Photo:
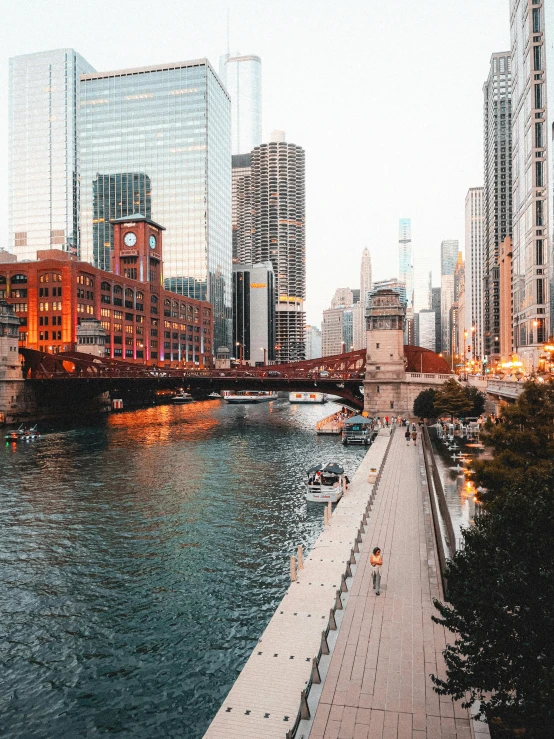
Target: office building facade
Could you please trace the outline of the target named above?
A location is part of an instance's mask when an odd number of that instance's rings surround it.
[[[553,205],[553,150],[552,133],[554,122],[554,8],[552,3],[544,0],[510,0],[512,78],[512,176],[513,216],[512,244],[514,348],[519,354],[526,370],[530,372],[537,368],[541,345],[552,335],[553,317],[553,254],[552,231]]]
[[[435,352],[436,348],[436,339],[435,316],[434,311],[426,309],[428,310],[422,310],[415,314],[416,332],[416,345],[429,350]]]
[[[253,55],[233,55],[227,54],[220,61],[220,75],[231,97],[232,143],[232,154],[236,155],[249,153],[262,143],[262,92],[261,61],[260,57]]]
[[[252,241],[251,237],[252,231],[252,209],[250,200],[251,190],[251,182],[250,178],[251,168],[251,154],[232,155],[232,258],[233,264],[244,264],[251,263],[252,257]],[[242,230],[243,238],[239,241],[239,215],[243,219]]]
[[[261,264],[247,265],[233,265],[233,356],[252,365],[273,361],[275,357],[275,304],[273,267],[270,261]]]
[[[465,313],[464,322],[467,329],[472,335],[473,352],[476,357],[483,358],[484,336],[483,292],[484,278],[484,214],[483,209],[484,187],[469,188],[465,202]]]
[[[483,309],[484,334],[483,339],[483,355],[496,360],[500,357],[500,303],[499,248],[505,237],[511,235],[512,225],[512,137],[511,126],[512,104],[512,81],[510,52],[494,53],[491,58],[489,76],[483,87],[484,99],[484,183],[483,204],[484,226]]]
[[[102,243],[99,238],[99,184],[125,178],[137,183],[148,182],[150,188],[142,194],[138,188],[133,203],[135,208],[150,206],[152,215],[168,227],[165,248],[165,286],[173,292],[198,300],[208,300],[214,308],[215,348],[231,343],[232,284],[231,169],[231,102],[228,94],[206,59],[194,61],[93,74],[81,75],[81,258],[102,269],[110,270],[113,245],[108,230]]]
[[[322,331],[316,326],[306,324],[305,331],[306,360],[311,359],[320,358],[322,355]]]
[[[442,352],[442,341],[441,328],[442,324],[441,317],[441,287],[433,287],[432,290],[431,309],[435,315],[435,329],[436,345],[434,351],[438,354]]]
[[[55,248],[76,254],[79,250],[80,146],[79,98],[81,73],[95,72],[91,65],[72,49],[59,49],[14,57],[9,61],[9,86],[8,107],[9,129],[8,158],[8,247],[20,259],[35,259],[37,250]]]

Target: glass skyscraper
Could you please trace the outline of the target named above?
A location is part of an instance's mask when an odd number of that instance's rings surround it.
[[[79,247],[79,121],[78,115],[80,75],[94,71],[93,67],[72,49],[60,49],[13,57],[9,64],[9,231],[8,244],[19,260],[36,258],[37,249],[56,248],[76,253]]]
[[[253,55],[240,55],[232,56],[228,54],[220,59],[220,75],[231,97],[232,135],[232,155],[249,153],[262,142],[261,72],[261,58]]]
[[[406,289],[407,306],[410,310],[413,305],[413,261],[411,237],[411,219],[408,218],[399,220],[399,280],[405,283]]]
[[[231,107],[229,95],[206,59],[195,61],[85,75],[81,79],[81,258],[103,269],[109,269],[113,245],[111,231],[106,225],[106,218],[121,217],[137,212],[150,216],[166,227],[164,242],[165,288],[193,298],[210,300],[214,308],[214,347],[228,346],[231,339],[232,285],[231,208]]]

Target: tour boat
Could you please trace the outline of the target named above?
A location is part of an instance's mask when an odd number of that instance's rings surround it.
[[[4,438],[9,442],[13,442],[28,441],[33,440],[40,437],[40,433],[37,429],[36,425],[28,429],[22,426],[15,430],[7,433]]]
[[[180,392],[171,399],[171,402],[178,404],[192,402],[194,399],[191,394],[185,392],[181,390]]]
[[[265,391],[244,391],[223,391],[222,396],[225,401],[229,403],[239,404],[268,402],[274,400],[278,397],[275,392]]]
[[[337,503],[342,497],[346,488],[347,482],[343,467],[336,463],[329,463],[326,465],[318,465],[309,469],[307,472],[308,477],[306,498],[308,502],[333,503]]]
[[[327,402],[327,395],[323,393],[317,392],[290,392],[289,395],[289,403],[298,403],[302,404],[307,403],[318,403],[318,404]]]

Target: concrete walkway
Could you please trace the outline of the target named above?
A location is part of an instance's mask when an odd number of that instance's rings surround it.
[[[448,633],[430,620],[433,613],[432,597],[443,598],[440,588],[429,501],[422,481],[424,475],[420,444],[407,446],[402,430],[398,429],[393,439],[375,502],[344,615],[309,736],[313,739],[468,739],[472,736],[469,713],[446,697],[440,697],[433,691],[430,673],[444,675],[443,653]],[[369,553],[377,545],[383,552],[381,594],[378,598],[372,588]]]

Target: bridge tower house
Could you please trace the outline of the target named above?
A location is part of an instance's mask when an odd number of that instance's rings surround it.
[[[390,289],[378,290],[373,296],[366,315],[367,343],[366,372],[364,383],[364,409],[372,416],[400,416],[408,418],[412,416],[412,411],[406,377],[404,353],[404,327],[406,310],[397,292]]]

